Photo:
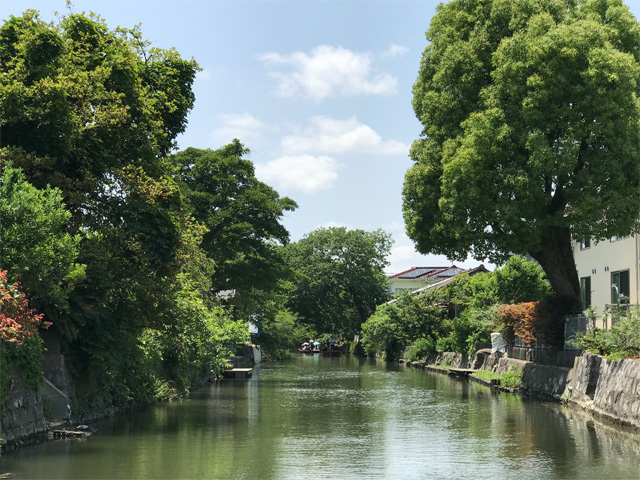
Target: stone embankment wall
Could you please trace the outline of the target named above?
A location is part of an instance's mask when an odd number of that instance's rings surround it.
[[[467,355],[457,353],[447,352],[432,356],[419,363],[420,366],[431,365],[439,366],[443,365],[455,368],[467,368],[492,371],[498,374],[503,374],[515,369],[523,371],[520,391],[522,395],[545,401],[561,401],[569,375],[570,369],[551,365],[542,365],[517,358],[512,358],[499,354],[492,354],[490,349],[482,349],[469,359]]]
[[[640,361],[627,359],[615,362],[611,362],[600,356],[586,353],[577,360],[566,387],[563,399],[569,403],[577,405],[587,410],[596,416],[618,423],[640,429]]]
[[[414,365],[423,367],[429,365],[489,370],[499,374],[503,374],[515,368],[523,372],[519,394],[545,401],[563,401],[581,407],[597,417],[619,424],[640,428],[640,361],[628,359],[612,362],[600,356],[588,353],[576,358],[574,369],[558,366],[541,364],[493,353],[488,349],[479,351],[470,359],[465,355],[448,352],[432,356]]]
[[[9,388],[7,396],[0,407],[0,438],[2,438],[2,445],[13,446],[25,443],[44,435],[47,429],[43,412],[43,398],[39,391],[25,385],[18,375],[10,375]]]

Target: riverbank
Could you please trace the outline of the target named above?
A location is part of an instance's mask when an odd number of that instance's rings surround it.
[[[440,373],[448,373],[449,368],[489,371],[501,376],[516,369],[522,374],[519,388],[515,389],[473,376],[468,379],[502,391],[509,392],[547,402],[563,402],[589,413],[593,417],[610,423],[640,429],[640,361],[628,359],[612,362],[603,357],[587,353],[575,359],[573,368],[546,365],[495,354],[488,350],[480,350],[470,358],[465,355],[448,352],[433,356],[407,365]],[[46,438],[47,432],[62,425],[71,425],[59,407],[55,408],[50,398],[51,386],[47,385],[38,391],[27,387],[18,376],[11,376],[11,387],[0,416],[0,435],[4,447],[16,447]],[[115,414],[118,409],[111,409],[72,419],[76,424]]]
[[[522,376],[519,389],[507,388],[471,375],[470,380],[503,391],[507,391],[543,401],[560,402],[576,407],[588,413],[594,418],[618,425],[640,429],[640,361],[633,359],[610,361],[601,356],[587,353],[575,358],[573,368],[540,364],[529,361],[511,358],[480,349],[470,360],[466,355],[447,352],[430,357],[418,362],[406,362],[409,366],[426,369],[438,373],[448,374],[450,368],[491,371],[499,375],[515,370],[520,371]]]
[[[101,399],[100,404],[109,406],[79,412],[74,408],[76,387],[66,367],[64,356],[55,342],[50,342],[43,362],[44,384],[39,388],[33,388],[26,384],[16,371],[9,374],[7,392],[0,402],[0,450],[11,449],[45,440],[51,431],[64,427],[68,428],[112,416],[116,414],[148,405],[158,400],[149,399],[149,402],[134,405],[116,406],[111,399]],[[227,360],[234,367],[253,366],[262,362],[262,352],[260,346],[244,345],[238,348],[237,355]],[[192,390],[203,387],[216,381],[222,372],[217,375],[212,374],[200,382],[190,385],[185,391],[175,391],[176,398],[184,397]]]

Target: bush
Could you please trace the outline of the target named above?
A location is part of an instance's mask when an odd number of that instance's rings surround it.
[[[0,372],[0,387],[2,387],[2,393],[6,393],[6,386],[11,368],[15,367],[29,386],[38,387],[43,384],[43,376],[41,368],[43,346],[43,342],[38,332],[38,328],[46,328],[51,324],[43,321],[43,314],[36,314],[34,310],[30,309],[25,293],[23,293],[19,282],[10,283],[7,279],[7,271],[0,271],[0,363],[4,364]]]
[[[503,305],[499,307],[498,311],[505,339],[508,343],[512,344],[516,335],[522,340],[525,345],[532,346],[536,344],[536,310],[537,302],[527,302],[514,305]]]
[[[630,357],[634,357],[640,355],[640,308],[636,307],[631,307],[625,315],[620,312],[612,313],[614,322],[610,330],[595,329],[587,334],[579,335],[573,343],[577,346],[591,352],[610,357],[615,360]]]
[[[416,361],[418,359],[422,359],[436,352],[436,346],[434,340],[431,338],[423,338],[418,339],[410,346],[405,355],[405,360],[412,362]]]

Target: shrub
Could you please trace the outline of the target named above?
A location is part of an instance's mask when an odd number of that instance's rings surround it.
[[[436,352],[436,346],[434,340],[431,338],[427,338],[423,337],[418,339],[410,346],[405,355],[405,360],[412,362],[426,357]]]
[[[525,345],[532,346],[536,344],[536,310],[537,302],[527,302],[514,305],[503,305],[499,307],[498,311],[505,338],[508,343],[513,343],[514,339],[516,335],[522,340]]]
[[[43,377],[41,369],[43,343],[37,328],[47,328],[51,323],[41,321],[44,315],[36,314],[34,310],[29,308],[26,296],[21,290],[19,282],[11,283],[7,281],[7,271],[0,271],[0,350],[0,363],[4,364],[0,372],[0,385],[5,393],[11,366],[16,367],[27,384],[34,387],[40,386],[43,382]]]
[[[626,315],[619,312],[612,313],[614,322],[610,330],[594,329],[586,334],[577,336],[576,340],[572,343],[588,351],[608,356],[615,360],[623,358],[632,357],[640,355],[640,308],[636,308],[630,307]]]

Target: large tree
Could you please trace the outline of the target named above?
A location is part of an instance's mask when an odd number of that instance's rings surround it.
[[[196,362],[202,355],[182,355],[194,345],[210,349],[214,341],[224,343],[227,318],[199,300],[196,293],[209,288],[212,263],[200,247],[205,228],[192,218],[188,203],[170,174],[174,171],[166,158],[175,146],[175,137],[185,129],[187,114],[194,102],[192,87],[198,67],[195,61],[182,59],[176,51],[149,47],[137,28],[110,30],[98,16],[73,14],[62,16],[55,24],[43,22],[36,11],[29,10],[19,17],[10,17],[0,28],[0,174],[5,161],[21,168],[28,182],[44,193],[37,195],[28,187],[22,188],[47,210],[60,192],[68,213],[54,208],[56,229],[62,224],[71,236],[60,235],[46,251],[39,246],[53,237],[38,224],[39,218],[24,219],[4,213],[1,226],[15,236],[4,245],[16,246],[21,239],[36,242],[37,253],[29,257],[3,253],[1,261],[30,268],[22,275],[25,287],[40,274],[44,282],[28,292],[42,300],[39,305],[63,335],[71,371],[82,380],[77,387],[78,399],[95,397],[95,392],[106,391],[119,403],[147,397],[152,382],[145,375],[145,360],[153,356],[140,348],[147,338],[164,338],[157,356],[172,364],[166,369],[179,383],[183,381],[180,365]],[[86,276],[68,291],[73,271],[56,267],[50,257],[71,257],[79,234],[78,263],[86,265]],[[58,298],[39,294],[44,288],[68,295],[68,308],[59,305]],[[36,215],[39,209],[23,209],[25,214]],[[210,309],[210,314],[200,314],[202,308]],[[43,232],[29,232],[33,225]]]
[[[455,0],[439,6],[426,35],[430,45],[424,51],[414,91],[413,107],[424,128],[420,139],[415,141],[410,152],[415,163],[406,174],[404,189],[404,214],[408,233],[422,252],[437,252],[459,260],[469,256],[501,263],[511,253],[529,254],[541,264],[557,294],[581,297],[570,239],[601,238],[627,234],[636,227],[640,211],[640,135],[639,130],[640,26],[621,0]]]
[[[56,187],[61,191],[65,205],[72,215],[67,227],[70,233],[83,235],[78,261],[87,265],[85,281],[77,285],[71,296],[71,322],[57,317],[59,309],[50,309],[49,316],[70,338],[76,334],[72,324],[79,326],[91,321],[115,324],[115,310],[126,325],[139,325],[147,319],[158,317],[156,308],[168,277],[178,271],[177,256],[186,227],[178,188],[168,176],[165,157],[175,145],[175,137],[185,129],[187,114],[194,102],[192,86],[198,67],[194,60],[183,60],[176,51],[151,48],[136,28],[110,30],[98,16],[73,14],[61,17],[56,24],[43,22],[36,11],[28,10],[21,16],[8,18],[0,28],[0,132],[3,159],[22,169],[28,181],[37,188]]]
[[[388,281],[382,269],[386,266],[391,243],[390,236],[381,230],[370,232],[359,230],[348,230],[342,227],[316,229],[299,241],[290,244],[285,248],[288,261],[291,266],[299,275],[290,297],[290,307],[298,314],[301,321],[314,327],[320,333],[330,333],[348,336],[359,332],[361,325],[375,310],[376,306],[389,299]]]
[[[175,168],[174,176],[190,205],[194,217],[208,229],[203,238],[202,248],[215,263],[215,271],[212,281],[214,291],[235,289],[239,295],[245,296],[254,289],[273,289],[285,266],[277,245],[289,243],[289,233],[281,223],[284,212],[296,210],[297,204],[289,197],[280,197],[277,191],[256,178],[253,163],[245,157],[250,153],[237,139],[233,142],[217,150],[189,148],[170,156]]]

